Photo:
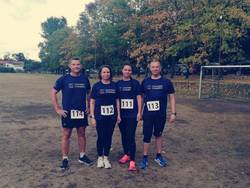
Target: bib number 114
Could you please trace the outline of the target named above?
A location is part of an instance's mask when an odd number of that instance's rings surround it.
[[[72,110],[71,109],[70,114],[71,119],[84,119],[84,112],[82,111],[76,110]]]
[[[159,101],[148,101],[147,103],[147,107],[148,111],[159,111],[160,107],[160,105]]]

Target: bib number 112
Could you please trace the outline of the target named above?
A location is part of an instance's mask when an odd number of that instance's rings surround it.
[[[106,106],[101,106],[101,115],[106,116],[114,115],[114,106],[112,105],[108,105]]]

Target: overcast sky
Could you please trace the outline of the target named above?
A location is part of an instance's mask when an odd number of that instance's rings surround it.
[[[29,58],[38,60],[38,51],[39,53],[38,45],[42,40],[41,35],[41,23],[45,21],[49,17],[53,16],[58,17],[64,16],[67,20],[69,26],[75,26],[79,17],[79,14],[84,10],[85,4],[94,1],[92,0],[0,0],[0,57],[1,57],[8,52],[13,53],[22,52]]]

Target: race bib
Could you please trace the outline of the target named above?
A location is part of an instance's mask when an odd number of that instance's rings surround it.
[[[84,119],[84,112],[83,111],[75,110],[71,110],[70,113],[70,118],[73,119]]]
[[[160,102],[158,101],[148,101],[147,103],[147,107],[148,111],[159,111],[160,107]]]
[[[108,105],[106,106],[101,106],[101,115],[106,116],[114,115],[114,106],[112,105]]]
[[[133,103],[133,99],[121,99],[121,109],[133,109],[134,107]]]

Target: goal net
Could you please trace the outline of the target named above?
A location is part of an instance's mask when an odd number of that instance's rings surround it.
[[[246,101],[250,101],[250,65],[226,65],[224,66],[202,66],[200,71],[199,92],[199,99],[210,98],[216,98],[229,99]]]

